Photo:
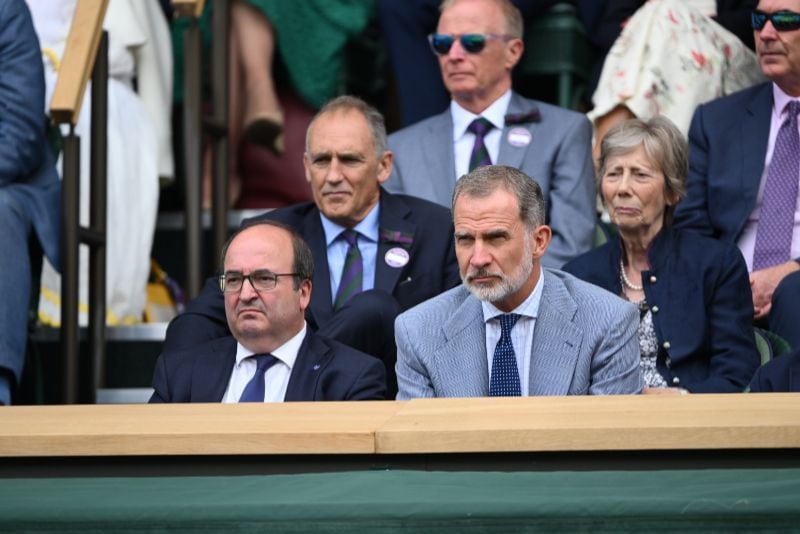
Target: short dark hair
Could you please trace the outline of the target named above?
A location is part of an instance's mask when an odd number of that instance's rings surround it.
[[[455,214],[455,205],[459,195],[464,195],[481,198],[487,197],[499,189],[503,189],[515,195],[518,202],[520,219],[530,230],[546,223],[545,201],[539,184],[533,179],[514,167],[502,165],[492,165],[479,167],[460,178],[456,183],[452,199],[453,214]]]
[[[384,118],[378,110],[356,96],[346,95],[341,95],[330,100],[318,111],[312,119],[306,131],[306,140],[305,149],[308,153],[310,134],[317,119],[322,115],[332,113],[339,111],[355,111],[361,113],[368,123],[375,151],[377,157],[380,158],[388,151],[388,145],[387,136]]]
[[[268,219],[251,219],[245,221],[228,239],[223,246],[220,259],[220,271],[224,273],[224,264],[228,249],[233,240],[244,231],[256,226],[270,226],[284,230],[288,232],[292,241],[293,251],[293,261],[292,270],[295,274],[293,285],[294,290],[298,290],[302,281],[307,280],[313,280],[314,268],[313,256],[310,249],[304,239],[291,227],[281,222]]]

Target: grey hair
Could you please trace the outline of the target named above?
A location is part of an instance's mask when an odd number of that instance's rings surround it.
[[[545,215],[546,211],[545,201],[539,184],[533,179],[514,167],[499,165],[479,167],[457,180],[451,201],[454,214],[456,202],[461,195],[480,198],[486,198],[499,189],[503,189],[515,195],[518,203],[520,219],[529,230],[545,224],[546,219]]]
[[[689,166],[688,157],[688,144],[685,137],[672,121],[662,115],[646,120],[636,118],[625,121],[612,127],[602,140],[598,166],[599,172],[598,181],[600,185],[607,170],[607,163],[611,158],[626,154],[642,146],[646,155],[658,170],[665,176],[665,196],[674,202],[665,209],[665,223],[671,224],[675,206],[686,194],[686,185]]]
[[[224,271],[224,262],[230,245],[235,238],[246,230],[258,226],[269,226],[281,229],[288,232],[292,241],[293,251],[293,259],[292,272],[297,273],[293,280],[293,286],[294,290],[298,290],[302,281],[307,280],[312,281],[314,272],[314,265],[313,256],[309,247],[303,238],[291,227],[281,222],[267,219],[251,219],[244,222],[240,228],[235,231],[228,239],[223,246],[221,253],[221,258],[220,271]]]
[[[506,34],[512,37],[522,39],[524,27],[523,18],[518,8],[509,0],[492,0],[501,10],[503,14],[505,22],[505,30]],[[444,0],[439,7],[440,13],[454,4],[457,0]]]
[[[313,127],[318,118],[322,115],[339,111],[356,111],[362,114],[368,123],[377,158],[381,158],[388,150],[387,136],[384,118],[379,111],[358,97],[349,95],[343,95],[334,98],[326,103],[315,115],[312,119],[307,129],[306,134],[305,151],[309,152],[310,135]]]

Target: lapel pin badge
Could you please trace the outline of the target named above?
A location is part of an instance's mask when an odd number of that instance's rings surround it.
[[[514,127],[508,132],[507,136],[507,140],[509,144],[515,147],[524,147],[530,144],[532,137],[531,133],[527,129],[523,127]]]
[[[410,257],[408,251],[400,247],[393,247],[386,252],[384,257],[385,263],[391,267],[400,268],[406,265],[409,261]]]

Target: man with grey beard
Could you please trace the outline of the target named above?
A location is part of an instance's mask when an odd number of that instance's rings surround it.
[[[551,229],[545,225],[545,207],[540,185],[519,170],[505,166],[479,167],[457,181],[452,200],[457,260],[463,284],[402,313],[396,320],[398,398],[443,397],[624,394],[640,393],[643,385],[639,367],[638,316],[635,306],[606,291],[557,270],[541,268],[541,260],[551,239]]]

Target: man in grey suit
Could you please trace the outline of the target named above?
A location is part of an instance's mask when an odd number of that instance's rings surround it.
[[[606,291],[560,271],[541,268],[541,260],[551,240],[551,229],[544,224],[544,202],[539,185],[519,170],[506,166],[485,166],[466,175],[456,184],[453,199],[456,252],[463,284],[402,313],[396,320],[398,399],[437,397],[620,394],[641,392],[643,385],[639,364],[638,314],[635,306]]]
[[[443,3],[436,34],[430,36],[431,44],[438,57],[444,83],[452,98],[450,108],[442,113],[399,131],[389,137],[389,145],[394,154],[394,168],[386,186],[389,191],[414,195],[449,207],[456,179],[479,165],[495,163],[516,167],[537,180],[547,201],[546,219],[553,232],[552,243],[543,259],[545,266],[559,268],[565,262],[592,248],[596,218],[594,173],[591,158],[591,125],[583,115],[551,105],[523,98],[511,90],[511,72],[523,53],[523,23],[519,10],[508,0],[447,0]]]

